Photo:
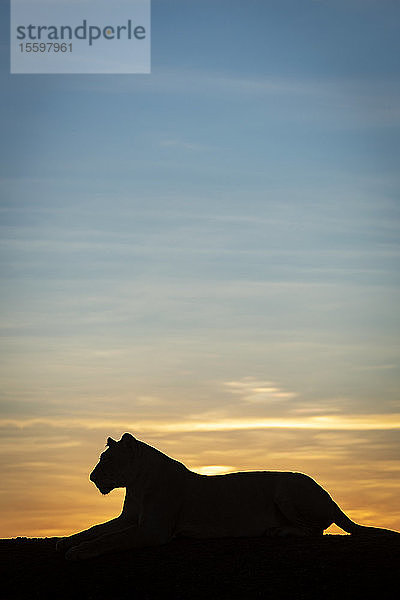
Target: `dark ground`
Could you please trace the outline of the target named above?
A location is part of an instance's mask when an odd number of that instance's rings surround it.
[[[303,599],[334,600],[372,598],[388,600],[400,597],[400,536],[371,536],[365,537],[329,535],[319,538],[305,539],[237,538],[202,540],[181,539],[164,546],[125,552],[101,557],[83,562],[69,562],[54,551],[57,538],[0,540],[0,600],[29,599],[83,600],[96,599],[118,600],[122,599],[143,600],[171,598],[177,600],[207,599],[211,600],[267,598],[299,600]]]

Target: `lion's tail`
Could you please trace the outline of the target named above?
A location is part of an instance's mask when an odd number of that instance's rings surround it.
[[[333,522],[346,532],[352,534],[375,534],[396,535],[400,535],[400,533],[395,531],[382,528],[367,526],[360,525],[351,520],[340,508],[335,502],[335,507],[334,518]]]

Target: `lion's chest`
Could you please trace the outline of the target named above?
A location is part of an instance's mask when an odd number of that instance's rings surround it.
[[[222,476],[195,476],[186,488],[185,499],[178,525],[177,535],[183,535],[194,537],[249,536],[263,535],[267,529],[279,526],[281,522],[281,517],[274,502],[274,497],[276,486],[274,476],[268,477],[268,473],[238,473]]]

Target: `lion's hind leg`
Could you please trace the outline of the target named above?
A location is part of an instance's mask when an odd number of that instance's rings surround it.
[[[329,495],[322,487],[309,477],[296,472],[293,476],[282,481],[274,498],[275,504],[283,519],[283,528],[289,528],[290,535],[313,536],[318,536],[334,522],[334,509],[335,505],[332,499]]]

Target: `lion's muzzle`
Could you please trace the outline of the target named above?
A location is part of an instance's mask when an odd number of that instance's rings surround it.
[[[115,485],[106,478],[103,474],[99,472],[98,467],[97,467],[90,473],[90,479],[96,486],[101,493],[101,494],[105,495],[114,489]]]

